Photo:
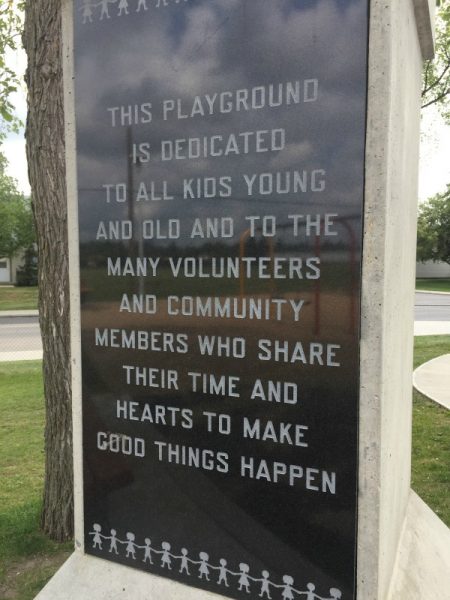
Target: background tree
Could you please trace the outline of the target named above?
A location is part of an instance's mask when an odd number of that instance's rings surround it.
[[[54,540],[70,539],[73,534],[73,489],[72,456],[70,348],[66,197],[65,191],[64,136],[61,49],[61,0],[0,0],[0,143],[8,130],[17,129],[20,123],[15,116],[11,96],[19,84],[16,74],[7,66],[6,55],[17,48],[21,40],[24,11],[26,19],[22,39],[28,58],[27,82],[28,86],[27,153],[38,249],[39,313],[44,355],[43,368],[46,409],[46,424],[45,429],[46,453],[44,496],[41,524],[44,531]]]
[[[423,261],[427,260],[442,261],[450,264],[450,185],[448,185],[446,193],[438,194],[419,207],[418,227],[417,256],[418,260]]]
[[[17,189],[16,181],[4,173],[5,161],[0,155],[0,256],[10,258],[19,251],[27,248],[32,245],[35,239],[32,209],[30,200],[26,198]]]
[[[38,282],[38,260],[37,253],[34,243],[25,250],[24,257],[24,262],[22,266],[17,269],[16,278],[16,286],[37,286]]]
[[[19,83],[16,73],[7,65],[6,56],[9,51],[15,51],[20,43],[20,34],[22,26],[22,18],[24,3],[22,0],[0,0],[0,115],[1,119],[0,140],[5,134],[5,130],[10,129],[17,130],[20,124],[14,112],[14,107],[11,100],[11,96],[13,92],[17,91]]]
[[[450,96],[450,0],[437,0],[438,6],[436,24],[436,54],[433,60],[426,61],[423,74],[422,99],[422,108],[426,108],[432,105],[437,105],[445,119],[450,122],[450,110],[449,106]]]
[[[62,541],[73,536],[73,493],[70,346],[67,223],[65,168],[61,22],[61,0],[26,0],[25,5],[25,22],[23,42],[28,58],[26,81],[28,88],[28,112],[26,132],[28,168],[34,206],[39,258],[39,312],[44,354],[43,363],[46,410],[45,447],[46,462],[45,469],[44,500],[41,524],[43,529],[51,538]]]
[[[434,60],[425,62],[423,75],[422,104],[423,109],[433,105],[437,107],[445,120],[450,124],[450,0],[437,0],[438,8],[436,26],[436,55]],[[450,250],[450,184],[444,194],[438,194],[419,207],[417,246],[417,261],[423,261],[428,260],[449,262]]]

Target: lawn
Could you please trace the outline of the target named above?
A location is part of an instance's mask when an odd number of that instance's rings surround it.
[[[44,461],[43,440],[44,412],[41,367],[40,361],[0,363],[0,475],[2,482],[0,490],[0,599],[31,600],[70,553],[72,545],[52,543],[40,533],[39,528]],[[426,501],[445,523],[450,526],[450,498],[448,492],[450,484],[450,449],[448,443],[450,436],[450,413],[414,391],[413,411],[412,485],[418,494]],[[417,337],[415,343],[415,366],[439,355],[450,351],[450,336]]]
[[[38,287],[14,287],[0,286],[0,311],[5,310],[18,310],[37,309],[38,295]]]
[[[436,291],[441,292],[450,292],[450,279],[438,279],[429,278],[425,279],[416,279],[416,290]]]
[[[0,475],[2,483],[0,487],[0,598],[31,600],[43,586],[68,554],[72,544],[57,544],[48,540],[39,530],[44,462],[43,437],[44,415],[43,392],[40,360],[30,362],[0,363]]]

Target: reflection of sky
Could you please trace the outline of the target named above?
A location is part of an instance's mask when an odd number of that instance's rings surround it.
[[[152,102],[154,117],[152,123],[132,128],[133,141],[148,141],[157,149],[162,139],[208,136],[282,127],[286,128],[286,149],[279,153],[250,154],[236,157],[162,162],[155,151],[151,163],[132,168],[135,187],[142,181],[168,182],[169,192],[176,194],[182,190],[182,178],[229,175],[234,179],[232,199],[184,200],[147,205],[139,209],[143,218],[182,218],[193,214],[241,217],[246,214],[273,214],[282,216],[292,212],[325,211],[352,214],[360,212],[362,199],[367,2],[360,0],[292,0],[243,2],[239,0],[190,0],[190,2],[128,16],[81,25],[80,15],[76,13],[76,91],[78,126],[79,177],[80,194],[82,239],[91,239],[99,219],[127,218],[128,210],[124,205],[105,205],[101,184],[127,182],[126,128],[110,126],[107,107],[144,102]],[[178,120],[163,121],[159,113],[163,100],[180,98],[187,109],[194,96],[311,78],[319,78],[319,100],[314,103]],[[249,198],[240,184],[242,174],[318,168],[327,170],[327,187],[324,193],[281,196],[260,202],[258,197]]]

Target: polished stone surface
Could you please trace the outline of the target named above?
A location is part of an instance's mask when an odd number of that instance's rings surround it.
[[[121,0],[118,4],[79,2],[75,10],[75,81],[80,238],[85,528],[86,552],[235,598],[290,597],[296,590],[322,598],[355,596],[359,318],[366,84],[367,0],[244,2],[218,0],[150,3]],[[205,335],[224,342],[222,349],[201,348]],[[286,392],[264,400],[262,393],[285,385]],[[147,304],[133,311],[133,301],[147,295]],[[106,239],[119,228],[124,239]],[[137,269],[146,267],[146,276],[138,276]]]

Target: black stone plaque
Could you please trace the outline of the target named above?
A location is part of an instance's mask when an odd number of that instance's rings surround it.
[[[232,598],[317,599],[355,599],[357,484],[359,310],[366,101],[368,0],[77,0],[74,5],[78,191],[80,236],[85,535],[87,553]]]

